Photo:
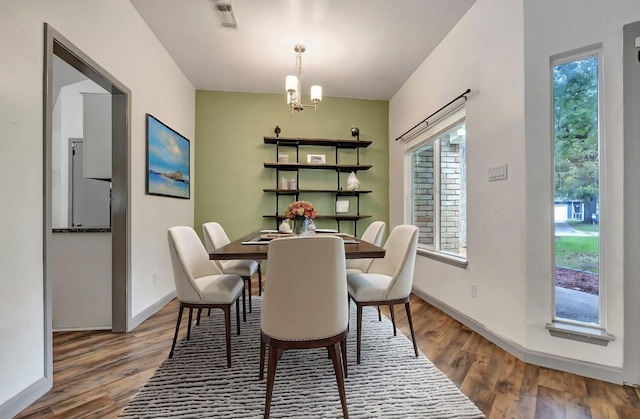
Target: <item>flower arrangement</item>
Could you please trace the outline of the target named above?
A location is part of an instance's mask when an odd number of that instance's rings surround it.
[[[295,201],[288,206],[285,211],[285,218],[292,220],[292,229],[294,234],[298,235],[306,233],[310,219],[316,217],[316,212],[312,204],[306,201]]]
[[[286,218],[294,220],[299,219],[307,219],[316,217],[316,212],[313,206],[310,202],[306,201],[295,201],[289,205],[286,209],[284,214]]]

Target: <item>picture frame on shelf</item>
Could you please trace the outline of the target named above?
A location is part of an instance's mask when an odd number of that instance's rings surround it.
[[[163,123],[152,115],[147,113],[146,117],[146,194],[184,199],[190,199],[190,141],[185,137]]]
[[[307,154],[307,163],[310,164],[326,164],[326,155],[322,154]]]
[[[347,213],[349,210],[349,201],[347,200],[337,200],[336,203],[336,213]]]

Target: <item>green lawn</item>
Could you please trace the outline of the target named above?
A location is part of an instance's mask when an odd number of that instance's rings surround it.
[[[586,237],[564,236],[555,242],[555,262],[556,266],[592,272],[597,273],[599,264],[599,237],[593,236]],[[577,229],[574,225],[572,227]],[[588,227],[588,225],[583,226]]]

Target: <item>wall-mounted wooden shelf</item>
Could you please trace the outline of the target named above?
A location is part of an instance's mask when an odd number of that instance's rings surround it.
[[[300,169],[327,170],[336,170],[340,172],[349,172],[353,171],[366,170],[370,169],[373,165],[369,165],[331,164],[322,164],[300,163],[264,162],[264,168],[274,168],[285,171],[296,171]]]
[[[296,146],[300,145],[317,146],[324,146],[340,148],[349,148],[353,149],[360,148],[365,148],[371,145],[372,141],[337,139],[306,138],[280,137],[266,137],[265,135],[264,140],[265,144],[270,144],[286,146]]]
[[[297,189],[293,190],[289,189],[263,189],[263,192],[267,192],[278,193],[282,195],[296,195],[300,193],[334,193],[339,196],[355,196],[361,194],[365,194],[373,192],[370,190],[349,191],[330,189]]]

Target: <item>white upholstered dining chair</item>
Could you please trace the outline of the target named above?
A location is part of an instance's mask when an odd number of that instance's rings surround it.
[[[243,280],[237,275],[223,274],[215,264],[211,261],[196,232],[189,226],[177,226],[168,229],[168,239],[177,297],[180,303],[177,323],[169,358],[173,356],[184,308],[189,308],[189,321],[187,335],[187,341],[190,337],[193,308],[199,309],[199,313],[203,309],[219,308],[223,310],[225,318],[225,325],[227,360],[227,366],[231,368],[231,332],[230,307],[236,302],[236,312],[237,334],[240,335],[240,321],[238,301],[239,297],[244,290]]]
[[[381,221],[375,221],[370,224],[362,235],[361,239],[377,246],[381,246],[386,227],[386,223]],[[366,273],[373,260],[372,258],[367,258],[365,259],[347,259],[346,263],[347,271],[347,275],[355,273]],[[380,307],[377,307],[378,315],[378,320],[381,321],[382,319]]]
[[[357,305],[357,363],[360,364],[361,354],[362,312],[363,306],[372,306],[389,305],[394,332],[396,335],[394,308],[395,304],[404,304],[407,316],[416,357],[419,356],[412,321],[409,301],[412,287],[418,239],[418,227],[411,225],[399,225],[392,230],[384,246],[386,253],[384,258],[374,259],[366,273],[360,273],[348,274],[347,279],[349,296]]]
[[[377,246],[381,246],[382,241],[387,223],[380,221],[373,221],[367,228],[361,236],[361,240],[371,243]],[[367,259],[347,259],[346,264],[347,274],[356,273],[365,273],[368,269],[373,260],[374,259],[369,258]]]
[[[269,418],[277,364],[283,352],[289,349],[308,349],[326,347],[332,361],[338,387],[344,418],[348,417],[344,379],[347,375],[346,344],[349,317],[345,263],[345,252],[343,239],[333,236],[306,236],[275,239],[269,243],[267,260],[269,272],[262,304],[261,320],[260,379],[264,377],[265,352],[268,345],[268,364],[265,406],[265,418]]]
[[[251,260],[214,260],[219,269],[226,274],[234,274],[240,276],[245,282],[246,295],[249,300],[249,312],[252,312],[251,291],[251,280],[256,271],[258,275],[259,296],[262,294],[262,280],[261,269],[259,261]],[[223,227],[218,222],[206,222],[202,226],[206,249],[210,253],[230,243],[230,241]],[[243,320],[246,321],[246,312],[243,312]],[[245,298],[243,293],[243,299]]]

